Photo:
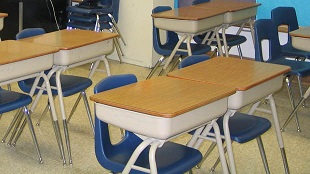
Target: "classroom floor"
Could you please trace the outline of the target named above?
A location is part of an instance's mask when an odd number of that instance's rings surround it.
[[[15,148],[8,147],[5,143],[0,143],[0,173],[21,173],[60,174],[64,173],[85,174],[108,173],[110,172],[100,166],[96,159],[94,151],[94,141],[91,129],[86,114],[82,101],[69,124],[69,130],[72,149],[73,165],[67,165],[63,166],[50,119],[48,114],[43,118],[40,126],[35,126],[35,129],[39,143],[44,163],[39,164],[30,134],[27,126]],[[310,173],[310,148],[307,147],[310,143],[310,118],[308,115],[310,108],[310,101],[308,101],[308,107],[299,109],[299,118],[301,125],[301,132],[297,132],[294,120],[288,125],[283,135],[288,162],[292,174],[303,174]],[[244,174],[254,173],[259,174],[265,173],[260,157],[256,141],[255,140],[244,144],[233,143],[234,154],[236,163],[237,173]],[[282,161],[273,126],[267,133],[262,136],[271,173],[274,174],[284,173]],[[115,74],[134,73],[138,78],[138,80],[144,80],[150,70],[146,68],[130,65],[125,63],[121,64],[115,61],[110,61],[111,73]],[[287,117],[291,110],[285,86],[281,90],[274,94],[277,106],[280,123],[282,125]],[[194,173],[202,174],[211,173],[209,170],[216,159],[218,151],[214,150],[209,158],[205,161],[200,169],[193,169]],[[3,136],[15,112],[2,114],[0,121],[0,139]],[[46,98],[45,95],[32,115],[33,122],[36,123],[45,105]],[[82,66],[69,70],[65,73],[77,75],[87,75],[89,65]],[[93,81],[92,87],[87,90],[88,97],[93,93],[93,86],[106,76],[105,74],[96,71]],[[68,113],[77,96],[72,96],[65,99],[65,103]],[[174,141],[185,144],[191,137],[187,134],[173,140]],[[119,140],[120,133],[118,128],[112,127],[113,131],[114,141]],[[204,154],[210,142],[205,142],[200,149]],[[272,120],[270,115],[256,112],[256,115],[268,118]],[[221,173],[221,168],[219,165],[213,173]],[[12,89],[18,90],[16,84],[12,84]],[[246,107],[241,110],[246,111],[250,107]],[[90,103],[93,114],[93,103]],[[56,106],[58,106],[58,100],[56,99]],[[266,103],[263,107],[269,107]],[[305,84],[304,88],[308,87]]]

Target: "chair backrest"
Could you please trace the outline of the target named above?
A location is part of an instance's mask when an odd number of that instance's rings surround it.
[[[24,29],[17,34],[16,36],[16,40],[17,40],[29,37],[36,36],[38,35],[45,34],[45,30],[42,28],[26,28],[28,29]]]
[[[294,7],[277,7],[271,11],[271,19],[274,20],[276,26],[278,27],[281,25],[286,25],[288,28],[288,32],[289,32],[293,31],[299,28],[299,26],[295,9]],[[287,32],[288,42],[291,43],[291,36]]]
[[[119,162],[114,162],[109,159],[110,154],[112,154],[116,151],[121,151],[122,147],[115,147],[117,146],[112,145],[109,132],[108,124],[98,119],[98,117],[95,117],[95,150],[97,159],[100,164],[104,167],[109,170],[119,171],[123,171],[122,170],[124,166],[118,163]],[[94,92],[95,94],[101,92],[109,90],[134,83],[136,83],[137,79],[135,75],[131,74],[125,74],[121,75],[113,75],[106,78],[100,81],[94,88]],[[126,131],[123,140],[129,137],[129,135],[134,133]],[[136,140],[132,140],[133,143]],[[127,147],[123,147],[125,150],[126,148]],[[130,137],[134,137],[136,136],[132,136]],[[139,142],[140,144],[140,141],[136,141]]]
[[[200,4],[201,3],[210,2],[210,0],[194,0],[192,3],[192,5]]]
[[[264,60],[262,48],[263,41],[268,41],[269,45],[269,57],[267,61],[268,61],[285,58],[282,53],[278,35],[278,29],[275,24],[273,20],[269,19],[259,19],[254,22],[255,39],[255,60],[258,61],[263,62]]]
[[[210,58],[209,56],[205,55],[191,55],[193,56],[189,56],[182,60],[179,65],[179,69],[184,68],[191,65],[204,61],[209,60]]]
[[[102,0],[98,3],[106,7],[111,8],[113,12],[111,14],[116,22],[118,22],[119,8],[119,6],[120,0]]]
[[[171,31],[166,31],[166,40],[162,45],[160,38],[160,34],[159,29],[155,27],[154,23],[154,19],[153,22],[153,45],[154,49],[158,54],[163,55],[170,55],[171,52],[174,47],[177,43],[179,39],[178,40],[178,36],[175,32]],[[173,9],[169,6],[157,6],[159,7],[155,7],[152,11],[153,14]],[[168,52],[164,51],[167,49],[164,49],[165,45],[175,45],[170,49],[172,50]]]

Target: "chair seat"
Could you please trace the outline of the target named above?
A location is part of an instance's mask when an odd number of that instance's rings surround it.
[[[288,44],[283,45],[281,48],[283,55],[289,57],[303,57],[309,59],[310,57],[310,52],[305,51],[294,48],[290,43],[286,43]]]
[[[210,51],[211,51],[211,47],[201,44],[193,44],[191,43],[190,45],[192,52],[193,55],[200,55],[205,54]],[[161,50],[158,50],[157,53],[161,55],[164,55],[169,56],[172,52],[175,47],[175,45],[173,44],[164,44],[166,45],[162,45]],[[178,51],[176,53],[177,55],[188,56],[188,52]],[[179,49],[187,49],[187,47],[186,43],[181,43]]]
[[[179,174],[187,172],[189,168],[192,168],[200,162],[202,158],[202,154],[198,150],[179,144],[171,142],[166,142],[163,146],[157,149],[156,154],[156,158],[157,170],[159,174]],[[134,134],[128,131],[128,137],[123,141],[115,146],[110,148],[109,152],[106,154],[109,159],[109,164],[105,163],[103,156],[97,156],[99,163],[105,168],[114,172],[122,172],[129,159],[136,148],[142,141],[141,139]],[[140,166],[145,168],[149,168],[149,146],[141,153],[136,162],[135,165]],[[130,174],[146,174],[142,172],[135,170],[131,170]],[[99,155],[100,153],[95,152]]]
[[[14,110],[28,105],[32,102],[32,98],[28,95],[20,93],[7,90],[0,89],[0,114]]]
[[[270,121],[268,119],[256,116],[246,114],[237,112],[229,119],[229,124],[231,139],[236,142],[240,143],[244,143],[254,139],[261,135],[270,129],[271,125]],[[223,125],[223,117],[222,117],[217,120],[222,136],[224,134]]]
[[[113,12],[113,8],[107,7],[109,6],[101,5],[100,4],[101,8],[82,8],[78,6],[68,6],[66,9],[67,13],[68,12],[83,14],[106,14],[111,13]]]
[[[291,67],[291,71],[286,75],[294,75],[302,77],[305,77],[310,75],[309,66],[310,68],[310,62],[298,61],[285,59],[283,58],[284,59],[279,59],[268,61],[265,62],[271,63],[283,65],[289,66]]]
[[[62,75],[61,73],[60,78],[62,89],[63,97],[66,97],[83,91],[92,85],[92,81],[89,78],[76,76],[68,75]],[[35,79],[29,79],[27,80],[26,80],[18,82],[18,84],[22,91],[29,93],[33,84],[34,80]],[[53,75],[50,80],[50,85],[52,86],[56,86],[56,80],[55,75]],[[58,93],[56,89],[52,89],[52,94],[54,95],[58,95]],[[39,85],[40,86],[42,85],[43,81],[44,80],[40,80]],[[37,93],[38,93],[39,90],[38,89],[34,92]],[[44,94],[47,94],[46,90],[45,92],[44,90]]]
[[[247,41],[246,37],[241,35],[226,34],[226,36],[227,46],[231,47],[234,46],[239,45]],[[198,35],[193,38],[196,43],[202,43],[203,39],[205,38],[206,34],[201,34],[203,35]],[[217,46],[217,41],[213,40],[215,41],[211,41],[210,45],[215,46]],[[221,39],[223,38],[223,35],[221,33],[219,34],[220,38]],[[221,44],[223,47],[223,41],[221,40]],[[211,32],[210,36],[212,36],[213,32]]]
[[[239,143],[245,143],[254,139],[261,135],[270,129],[271,125],[270,121],[268,119],[256,116],[246,114],[237,112],[229,119],[229,127],[231,139],[232,140]],[[223,117],[220,117],[217,121],[217,122],[219,126],[221,135],[224,136],[223,123]],[[213,129],[212,128],[209,132],[214,133]],[[195,131],[191,131],[190,134],[194,134]]]

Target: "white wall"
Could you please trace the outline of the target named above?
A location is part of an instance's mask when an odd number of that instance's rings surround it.
[[[161,5],[167,5],[173,8],[174,0],[120,0],[119,17],[118,26],[122,34],[127,45],[125,47],[121,41],[121,45],[125,55],[122,58],[124,62],[141,66],[146,67],[152,67],[153,62],[155,62],[161,57],[153,50],[152,35],[152,19],[151,14],[154,7]],[[116,52],[111,55],[107,57],[112,58],[110,59],[118,60]]]

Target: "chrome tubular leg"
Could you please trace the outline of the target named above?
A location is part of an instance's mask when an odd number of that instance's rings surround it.
[[[263,164],[264,164],[264,166],[266,174],[270,174],[270,172],[266,156],[264,148],[262,141],[261,136],[260,136],[256,138],[258,145],[259,149]]]
[[[242,53],[241,46],[239,45],[237,45],[238,52],[241,59],[243,59],[243,54]]]
[[[63,165],[67,164],[66,163],[66,161],[64,151],[62,139],[60,131],[59,126],[58,120],[55,120],[54,122],[53,116],[51,111],[51,107],[49,104],[48,107],[50,111],[49,114],[50,112],[50,117],[52,121],[54,130],[55,136],[59,150],[60,150],[60,154],[63,161]]]
[[[216,146],[217,144],[214,142],[212,142],[212,143],[203,157],[203,158],[196,167],[197,168],[201,168],[202,163],[204,162],[213,150]]]
[[[124,56],[124,54],[120,44],[118,38],[115,38],[116,43],[122,56]]]
[[[210,171],[213,172],[215,171],[215,169],[220,162],[220,159],[219,156],[211,168]],[[227,151],[226,145],[224,148],[224,153],[228,152]]]
[[[11,136],[8,142],[7,143],[8,146],[11,146],[11,143],[17,132],[23,119],[22,115],[23,117],[23,112],[21,112],[21,113],[18,118],[18,119],[15,124],[14,128],[11,134]]]
[[[39,119],[36,124],[38,126],[40,126],[41,121],[43,117],[47,112],[49,109],[49,105],[47,104],[44,110],[40,116]],[[55,99],[55,96],[52,97]]]
[[[299,92],[300,92],[301,99],[303,97],[302,84],[302,80],[300,76],[299,75],[297,79],[298,79]],[[306,107],[306,104],[304,100],[303,105],[303,107]]]
[[[179,57],[178,60],[175,61],[175,62],[171,67],[169,71],[169,72],[173,71],[182,60],[182,57]]]
[[[117,41],[114,37],[113,41],[115,48],[116,51],[119,58],[121,64],[122,61],[121,56],[122,58],[122,53],[120,51],[119,44],[118,46]]]
[[[77,107],[81,99],[83,94],[81,93],[83,92],[81,92],[78,97],[72,109],[71,110],[71,111],[68,117],[67,121],[69,124],[69,122]]]
[[[290,77],[286,77],[285,81],[286,79],[287,88],[289,96],[291,102],[291,106],[294,111],[295,106],[295,102],[294,101],[292,92],[291,85]],[[300,128],[298,118],[297,111],[295,114],[295,118],[297,127],[297,131],[299,132],[301,131]],[[287,123],[283,125],[281,129],[283,132],[284,130],[288,123]]]
[[[8,128],[8,129],[5,134],[1,141],[3,143],[5,143],[5,141],[8,135],[11,131],[19,118],[20,118],[20,114],[22,113],[22,108],[18,109],[18,110],[15,115],[13,119]]]
[[[156,70],[161,64],[165,59],[165,58],[163,55],[157,62],[153,68],[151,70],[146,79],[150,79],[155,72]]]
[[[27,122],[26,118],[24,118],[22,123],[14,139],[11,143],[11,146],[14,147],[16,146],[17,141],[21,135]]]
[[[71,149],[70,141],[69,137],[70,139],[69,134],[68,127],[66,119],[63,119],[63,125],[65,136],[67,148],[68,156],[69,160],[69,164],[72,165],[72,162]]]
[[[32,122],[30,116],[29,110],[25,107],[24,108],[25,117],[26,117],[30,132],[35,146],[39,160],[39,163],[43,163],[42,157],[40,151],[36,136],[34,130]]]
[[[85,106],[87,114],[90,124],[93,134],[94,136],[95,134],[94,125],[90,109],[89,105],[85,91],[82,92],[83,99]]]

